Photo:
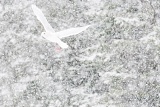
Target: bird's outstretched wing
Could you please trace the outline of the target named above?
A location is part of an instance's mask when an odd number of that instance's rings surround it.
[[[44,28],[46,31],[55,32],[51,26],[48,22],[41,10],[35,5],[32,5],[32,9],[37,18],[42,24],[44,27]]]
[[[62,38],[67,37],[69,36],[78,34],[85,30],[92,25],[88,25],[83,27],[72,28],[65,30],[57,32],[56,31],[56,36],[57,34],[58,38]]]

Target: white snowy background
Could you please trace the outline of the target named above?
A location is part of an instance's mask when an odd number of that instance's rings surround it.
[[[0,107],[159,107],[160,105],[160,23],[160,0],[0,0]],[[69,49],[65,49],[60,52],[55,51],[56,44],[40,39],[40,34],[45,30],[34,14],[31,8],[32,3],[33,4],[37,5],[43,12],[49,22],[56,31],[58,31],[69,28],[83,26],[90,24],[94,24],[94,25],[78,35],[68,37],[62,40],[69,45]]]

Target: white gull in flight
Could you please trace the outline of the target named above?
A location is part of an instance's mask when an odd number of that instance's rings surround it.
[[[48,22],[41,10],[35,5],[32,5],[32,9],[37,18],[42,24],[44,26],[45,32],[42,32],[41,35],[42,37],[52,42],[53,42],[57,43],[60,47],[64,49],[64,48],[68,48],[68,45],[62,41],[60,39],[64,37],[68,37],[69,36],[78,34],[85,30],[90,26],[92,25],[83,26],[85,27],[80,27],[72,28],[57,32],[56,33]]]

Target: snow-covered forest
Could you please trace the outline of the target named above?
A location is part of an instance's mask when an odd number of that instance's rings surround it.
[[[160,23],[160,0],[0,0],[0,107],[159,107],[160,105]],[[74,28],[89,25],[93,25],[77,35],[67,37],[60,39],[64,42],[70,47],[57,51],[58,44],[50,42],[41,37],[41,33],[45,31],[43,26],[37,19],[30,5],[36,5],[41,9],[48,21],[56,32],[70,28]]]

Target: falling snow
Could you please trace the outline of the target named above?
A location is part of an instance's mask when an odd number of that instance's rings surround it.
[[[160,57],[160,22],[159,18],[160,14],[160,0],[38,0],[2,0],[0,3],[0,68],[0,107],[159,107],[160,105]],[[44,29],[40,22],[36,18],[31,7],[33,4],[38,6],[43,12],[49,22],[55,31],[60,31],[69,28],[89,25],[93,25],[84,32],[76,35],[61,39],[70,46],[69,48],[56,51],[56,43],[49,42],[42,38],[40,36]]]

